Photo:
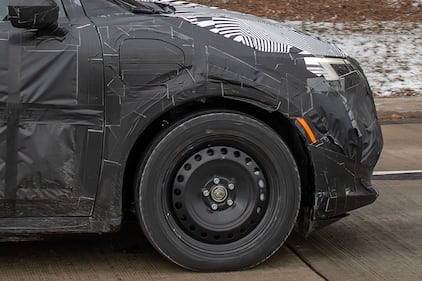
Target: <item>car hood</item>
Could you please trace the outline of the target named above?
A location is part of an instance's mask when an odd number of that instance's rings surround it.
[[[166,0],[157,0],[152,2],[169,4],[176,9],[175,14],[169,14],[166,16],[182,18],[192,24],[208,30],[213,33],[218,34],[228,39],[230,39],[262,52],[281,53],[295,52],[306,55],[337,57],[346,57],[346,54],[337,47],[316,37],[293,28],[285,24],[273,20],[260,18],[255,16],[240,13],[201,5],[182,1]],[[144,1],[148,3],[153,1]]]

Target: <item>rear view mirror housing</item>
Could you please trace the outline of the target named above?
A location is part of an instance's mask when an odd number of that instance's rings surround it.
[[[59,8],[57,4],[54,0],[10,0],[9,5],[9,19],[14,27],[19,28],[27,29],[48,30],[53,30],[57,28],[58,24],[59,12]]]

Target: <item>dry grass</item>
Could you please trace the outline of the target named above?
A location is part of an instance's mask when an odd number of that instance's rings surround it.
[[[298,0],[190,0],[193,2],[211,6],[215,6],[279,20],[297,20],[312,21],[343,22],[373,20],[380,21],[410,21],[422,23],[422,2],[415,0],[384,0],[380,1],[368,0],[314,0],[310,1]]]

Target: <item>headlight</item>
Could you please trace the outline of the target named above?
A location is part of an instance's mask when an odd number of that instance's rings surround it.
[[[313,73],[318,76],[324,76],[327,81],[332,81],[339,80],[342,76],[346,75],[351,72],[355,71],[351,63],[347,59],[337,58],[331,58],[309,57],[304,57],[305,65],[306,63],[307,70]]]

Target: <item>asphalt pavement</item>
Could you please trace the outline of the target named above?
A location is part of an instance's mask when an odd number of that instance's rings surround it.
[[[51,241],[4,243],[0,243],[0,280],[124,280],[184,280],[229,280],[233,281],[242,280],[368,280],[422,280],[422,180],[406,175],[386,181],[382,176],[373,182],[380,192],[380,196],[374,204],[353,212],[347,217],[336,223],[314,233],[306,239],[296,234],[292,235],[285,246],[266,262],[254,269],[240,272],[214,273],[195,273],[184,270],[172,264],[162,257],[146,242],[136,225],[130,224],[122,231],[114,235],[70,237]],[[422,124],[415,123],[409,124],[395,124],[383,125],[385,148],[376,170],[386,172],[406,170],[422,170]]]
[[[292,236],[288,243],[291,248],[327,280],[360,280],[411,280],[418,281],[422,280],[422,180],[390,180],[374,182],[380,193],[378,200],[372,205],[354,212],[348,217],[326,228],[314,233],[306,239],[296,236]]]

